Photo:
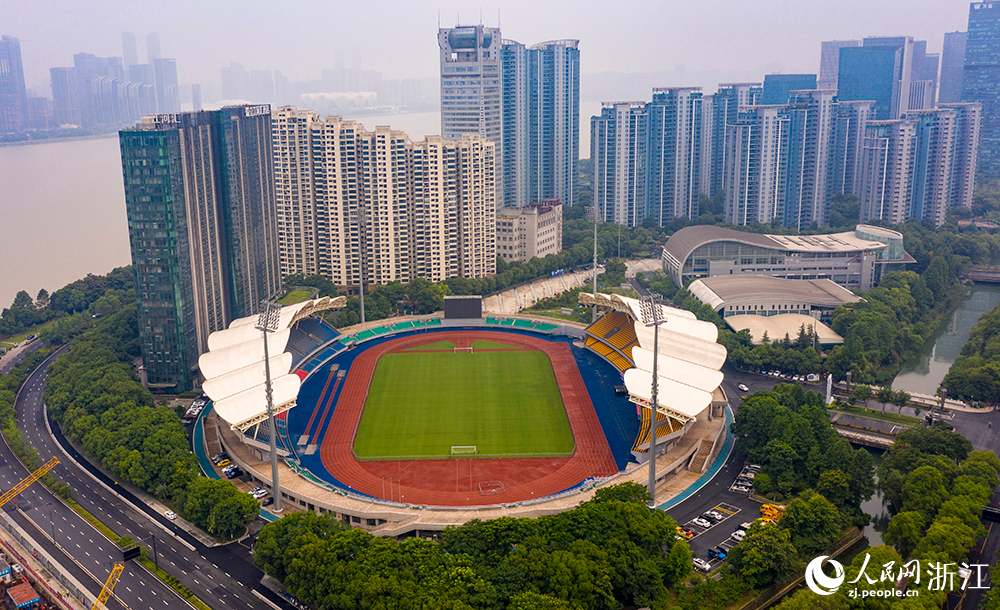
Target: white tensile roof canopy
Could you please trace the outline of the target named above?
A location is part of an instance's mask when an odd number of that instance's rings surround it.
[[[654,340],[658,332],[658,381],[657,410],[683,422],[691,421],[711,404],[713,392],[717,390],[725,377],[720,370],[726,359],[726,348],[717,343],[718,329],[714,324],[698,320],[692,312],[658,304],[660,322],[658,327],[651,326],[655,311],[650,303],[621,295],[597,293],[580,293],[580,303],[612,308],[630,315],[634,320],[634,329],[639,345],[632,348],[631,354],[635,367],[624,372],[625,385],[633,401],[649,406],[652,392]]]
[[[209,351],[199,357],[199,366],[204,377],[203,390],[214,403],[214,411],[235,429],[244,430],[267,419],[267,407],[263,332],[256,328],[258,316],[254,315],[233,321],[227,329],[214,332],[208,338]],[[276,330],[267,334],[268,364],[270,368],[274,413],[280,413],[294,406],[301,382],[299,376],[291,372],[292,354],[285,352],[292,325],[298,320],[320,311],[345,307],[347,298],[342,296],[334,298],[324,297],[281,307]]]

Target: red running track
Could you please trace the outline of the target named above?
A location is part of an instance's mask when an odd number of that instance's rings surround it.
[[[358,356],[352,364],[321,446],[321,461],[332,476],[355,490],[373,496],[418,505],[451,506],[471,506],[518,502],[557,493],[591,477],[611,476],[618,470],[569,345],[512,333],[462,330],[433,332],[393,340],[368,349]],[[451,340],[457,345],[469,345],[479,339],[500,342],[540,351],[548,355],[561,393],[575,441],[574,454],[568,458],[468,458],[421,460],[358,461],[351,450],[377,360],[384,354],[438,341]],[[505,490],[501,493],[482,495],[480,485],[490,481],[502,481]]]

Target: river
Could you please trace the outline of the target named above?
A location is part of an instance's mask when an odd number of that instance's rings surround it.
[[[953,314],[951,318],[926,345],[919,356],[902,364],[901,371],[893,382],[892,387],[912,392],[933,395],[968,339],[971,329],[981,316],[1000,305],[1000,286],[990,285],[975,285],[971,294]]]
[[[19,290],[27,290],[33,298],[42,287],[50,292],[90,273],[103,274],[116,267],[131,263],[119,148],[117,134],[101,138],[70,141],[59,141],[0,147],[0,308],[8,307]]]
[[[118,266],[131,264],[118,138],[113,134],[102,138],[44,142],[0,147],[0,309],[10,306],[18,290],[26,290],[33,298],[42,287],[51,292],[90,273],[103,274]],[[388,115],[355,116],[368,130],[382,124],[404,131],[414,140],[422,140],[426,135],[440,133],[440,112],[419,112]],[[581,158],[589,158],[589,118],[600,111],[600,102],[581,103]]]

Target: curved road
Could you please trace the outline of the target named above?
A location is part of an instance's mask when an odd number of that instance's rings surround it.
[[[78,456],[76,460],[93,471],[87,471],[68,457],[47,429],[42,398],[47,370],[53,360],[66,352],[63,347],[28,376],[15,405],[19,427],[27,440],[35,447],[43,461],[55,456],[62,462],[52,472],[72,487],[74,500],[118,534],[128,535],[150,548],[154,536],[159,565],[215,610],[290,608],[284,600],[258,584],[263,574],[253,564],[248,550],[242,546],[206,547],[195,538],[124,490],[115,493],[94,478],[104,478],[109,485],[115,484]],[[48,524],[58,543],[86,568],[103,580],[107,575],[112,561],[120,558],[117,549],[87,522],[53,498],[42,485],[34,485],[19,497],[21,506],[43,531]],[[114,592],[133,610],[190,607],[168,587],[140,567],[129,564]],[[0,467],[0,485],[9,488],[28,472],[17,462],[14,466],[20,468],[13,478],[7,475],[11,465],[11,459],[5,459],[6,464]],[[62,559],[63,555],[46,547],[53,556]],[[88,580],[77,577],[85,585],[89,586]],[[52,514],[51,526],[48,517],[50,509]]]

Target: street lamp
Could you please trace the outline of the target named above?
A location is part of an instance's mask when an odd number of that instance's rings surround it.
[[[597,230],[600,217],[600,210],[596,203],[587,208],[587,213],[594,224],[593,257],[593,293],[596,299],[597,285]],[[592,306],[592,322],[596,322],[597,305]]]
[[[654,330],[652,378],[651,391],[651,412],[649,461],[648,488],[651,499],[651,506],[655,509],[656,503],[655,499],[656,469],[656,446],[658,422],[658,329],[660,324],[665,322],[657,295],[651,294],[640,305],[640,313],[646,326],[652,326]]]
[[[262,304],[262,309],[255,329],[262,331],[264,344],[265,380],[265,385],[270,433],[270,444],[272,475],[272,494],[274,498],[274,512],[281,513],[281,496],[278,475],[277,448],[276,438],[277,434],[273,402],[272,382],[270,373],[267,334],[277,330],[280,320],[281,307],[271,301],[265,300]]]

